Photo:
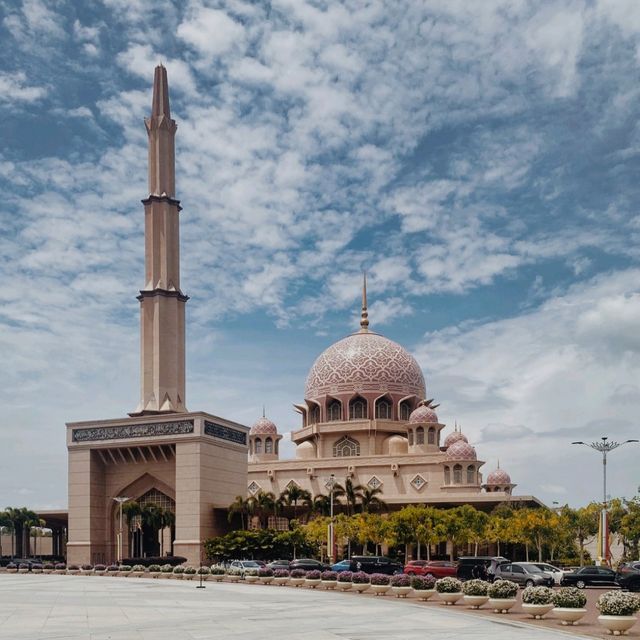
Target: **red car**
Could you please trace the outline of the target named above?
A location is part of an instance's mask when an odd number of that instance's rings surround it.
[[[440,578],[450,576],[456,577],[457,564],[449,561],[436,561],[414,560],[407,563],[404,568],[404,573],[410,575],[431,575],[435,578]]]

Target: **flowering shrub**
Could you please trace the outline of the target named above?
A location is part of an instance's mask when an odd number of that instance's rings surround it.
[[[155,573],[160,572],[161,572],[161,566],[157,564],[153,564],[149,566],[149,572]]]
[[[274,570],[268,567],[261,567],[258,571],[258,575],[261,577],[273,577],[274,575]]]
[[[182,566],[177,566],[173,568],[173,573],[176,574],[182,574],[185,572],[185,568]]]
[[[170,564],[164,564],[163,566],[162,564],[161,571],[163,573],[172,573],[173,571],[173,566]]]
[[[488,589],[488,594],[491,599],[511,599],[515,597],[519,588],[517,583],[507,580],[497,580],[491,584]]]
[[[526,587],[522,595],[522,602],[526,604],[533,604],[537,605],[552,604],[554,592],[551,588],[543,586]]]
[[[307,571],[305,576],[307,580],[320,580],[321,578],[321,572],[318,570],[309,570],[311,571]]]
[[[197,573],[199,575],[208,575],[210,574],[210,570],[209,568],[205,566],[202,566],[198,568]]]
[[[194,567],[188,566],[184,569],[184,574],[189,575],[194,575],[196,574],[196,570]]]
[[[250,568],[245,570],[244,571],[244,576],[258,576],[258,571],[260,571],[256,568]],[[241,569],[240,572],[242,573]]]
[[[435,587],[436,579],[432,575],[424,576],[420,576],[416,575],[410,577],[410,584],[413,589],[418,591],[433,590]]]
[[[640,610],[640,597],[635,594],[617,591],[610,591],[601,595],[598,599],[596,605],[602,615],[617,616],[632,616]]]
[[[108,571],[106,572],[117,572],[119,569],[118,565],[109,565],[106,570]]]
[[[478,579],[475,579],[466,581],[462,585],[462,591],[464,595],[471,596],[486,596],[488,592],[489,583],[485,581]]]
[[[390,581],[390,577],[388,575],[379,573],[375,573],[370,575],[370,581],[372,585],[377,585],[384,586],[389,585]]]
[[[273,573],[274,577],[277,578],[286,578],[290,576],[289,570],[285,569],[276,569]]]
[[[580,609],[585,607],[587,600],[586,595],[580,590],[575,587],[563,587],[554,593],[553,598],[553,603],[555,607],[562,608],[573,608]]]
[[[35,570],[41,570],[43,569],[43,565],[39,563],[36,563],[32,565],[32,569]]]
[[[79,571],[80,569],[78,565],[72,564],[67,566],[67,570],[74,571]],[[23,566],[23,564],[22,566],[21,564],[21,569]],[[26,565],[24,565],[24,566],[28,566]]]
[[[299,578],[304,578],[306,574],[306,571],[302,569],[293,569],[290,573],[290,577],[298,579]]]
[[[370,579],[369,575],[361,571],[352,573],[352,583],[357,584],[370,584]]]
[[[321,579],[325,581],[336,581],[338,576],[337,572],[329,570],[328,570],[321,572]]]
[[[90,564],[83,564],[81,567],[83,571],[91,571],[93,570],[93,566]]]
[[[56,563],[55,566],[55,570],[65,570],[66,568],[66,564],[64,563]]]
[[[447,577],[436,580],[435,584],[435,588],[438,593],[460,593],[462,585],[461,581],[455,578],[451,577]]]
[[[51,570],[55,569],[55,564],[48,562],[46,563],[44,563],[43,568],[47,570]]]
[[[132,569],[133,568],[129,565],[124,564],[119,567],[120,572],[121,571],[126,572],[130,572]]]
[[[210,569],[211,575],[224,575],[226,572],[225,568],[221,566],[217,565],[213,565]]]
[[[12,562],[11,562],[5,567],[8,569],[16,569],[18,568],[16,564]]]
[[[132,569],[133,572],[143,572],[145,571],[145,567],[143,565],[137,564],[138,565],[134,565]]]
[[[410,587],[411,585],[409,576],[405,574],[398,574],[391,576],[390,581],[391,587]]]
[[[97,571],[104,571],[106,570],[106,566],[103,564],[97,564],[94,566],[94,570]],[[46,564],[45,567],[46,569]]]
[[[353,573],[350,571],[343,571],[339,573],[338,574],[337,581],[340,582],[352,582],[352,577]]]
[[[18,567],[20,569],[29,569],[29,565],[25,563],[20,563]]]

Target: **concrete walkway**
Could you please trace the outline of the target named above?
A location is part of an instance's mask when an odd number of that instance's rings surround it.
[[[195,589],[198,582],[124,578],[42,575],[0,575],[0,638],[10,640],[38,639],[137,640],[227,639],[242,640],[426,640],[431,639],[516,640],[555,640],[572,637],[558,630],[540,629],[507,621],[496,621],[463,613],[425,607],[411,602],[387,598],[365,598],[352,594],[266,586],[207,582],[206,589]]]

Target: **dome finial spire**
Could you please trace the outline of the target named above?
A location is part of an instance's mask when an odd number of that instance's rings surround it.
[[[364,333],[368,332],[369,323],[368,316],[367,298],[366,279],[366,270],[363,274],[362,302],[361,318],[360,323],[360,332]]]
[[[265,412],[265,404],[263,404],[263,406],[262,417],[264,418],[266,417]]]

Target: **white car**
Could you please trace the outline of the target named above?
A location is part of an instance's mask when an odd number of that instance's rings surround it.
[[[244,576],[248,571],[253,572],[257,572],[261,568],[260,564],[254,561],[239,561],[238,560],[231,562],[229,568],[229,572],[238,575]]]
[[[560,585],[564,576],[565,572],[562,570],[550,564],[546,563],[531,563],[533,564],[543,571],[553,576],[555,585]]]

